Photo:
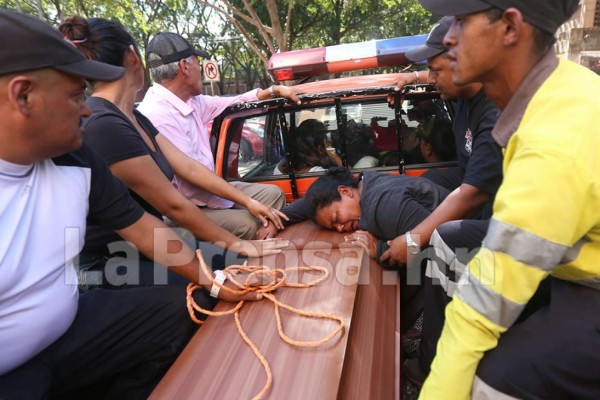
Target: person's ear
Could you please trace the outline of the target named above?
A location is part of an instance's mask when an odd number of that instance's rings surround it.
[[[338,186],[338,192],[339,192],[341,196],[346,196],[350,198],[354,197],[353,196],[353,193],[351,189],[351,188],[348,187],[343,185],[339,185],[341,186]]]
[[[129,46],[129,50],[126,54],[125,57],[130,59],[131,64],[135,67],[142,64],[142,62],[139,54],[134,45],[133,44]],[[124,65],[126,62],[126,60],[124,60]]]
[[[431,156],[433,152],[433,149],[431,144],[426,142],[423,142],[423,147],[422,147],[424,155]]]
[[[503,44],[506,46],[512,46],[517,43],[523,32],[525,25],[523,18],[523,16],[519,10],[515,8],[510,8],[504,11],[502,18],[500,22],[504,25],[503,40]]]
[[[187,76],[189,74],[189,70],[190,66],[186,59],[181,59],[179,62],[179,67],[183,74]]]
[[[31,116],[34,98],[32,95],[36,84],[31,77],[24,75],[18,75],[9,80],[7,87],[8,97],[9,103],[11,103],[13,108],[18,110],[22,114],[27,117]]]

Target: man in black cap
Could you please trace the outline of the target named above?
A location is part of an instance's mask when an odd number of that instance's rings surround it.
[[[45,23],[20,13],[0,10],[0,36],[4,37],[0,51],[0,202],[0,349],[0,397],[4,400],[71,396],[86,399],[85,389],[92,385],[103,389],[107,398],[145,399],[196,329],[187,314],[185,287],[152,287],[123,290],[95,290],[79,295],[76,265],[78,253],[82,249],[87,220],[115,230],[144,253],[193,281],[211,285],[211,280],[199,273],[198,262],[191,249],[181,243],[177,235],[132,200],[125,186],[112,175],[104,163],[82,144],[81,118],[91,115],[85,99],[86,80],[107,81],[118,79],[123,73],[122,68],[90,61],[58,32]],[[210,306],[208,299],[199,299],[204,306]]]
[[[423,221],[413,229],[390,242],[390,249],[381,257],[393,264],[398,263],[407,264],[410,241],[431,245],[428,251],[433,252],[432,259],[428,261],[424,286],[424,309],[422,334],[418,359],[407,360],[405,372],[414,384],[422,384],[429,371],[444,321],[444,310],[454,293],[455,286],[464,269],[472,250],[479,247],[485,234],[491,213],[491,204],[502,179],[502,151],[490,134],[500,112],[486,95],[481,83],[475,82],[462,86],[455,85],[452,81],[452,74],[447,56],[448,47],[444,45],[443,40],[453,21],[453,17],[448,16],[443,18],[433,27],[425,44],[406,53],[408,60],[415,62],[426,59],[429,68],[428,81],[435,86],[444,100],[454,102],[455,108],[453,127],[458,157],[458,167],[426,172],[423,176],[451,190],[451,194]],[[463,218],[478,218],[475,220],[463,220]],[[416,253],[420,250],[416,248],[411,252]]]
[[[150,41],[146,50],[148,67],[155,83],[147,92],[138,109],[149,118],[159,131],[185,154],[204,165],[211,171],[215,170],[214,158],[209,141],[209,135],[206,126],[227,107],[239,102],[261,100],[277,97],[286,97],[295,102],[299,102],[294,89],[284,86],[272,86],[266,90],[254,90],[238,96],[228,97],[205,96],[201,94],[203,86],[203,69],[198,57],[209,57],[206,52],[195,48],[183,37],[175,33],[160,32]],[[173,181],[178,190],[186,197],[202,209],[205,214],[215,222],[238,237],[245,239],[254,239],[261,222],[256,217],[263,219],[263,224],[274,223],[279,230],[283,227],[277,211],[285,205],[285,194],[277,186],[240,182],[227,182],[220,180],[214,180],[222,183],[220,187],[206,188],[199,188],[176,175]],[[273,215],[260,215],[248,212],[250,203],[256,201],[265,204],[272,210]]]
[[[505,150],[504,179],[495,199],[492,219],[481,249],[469,264],[446,311],[446,321],[431,371],[421,393],[422,399],[538,398],[551,399],[600,398],[600,312],[600,166],[598,160],[600,113],[600,77],[583,67],[556,57],[553,48],[555,31],[578,9],[578,0],[513,1],[509,0],[419,0],[431,12],[455,16],[455,20],[445,39],[456,85],[482,81],[487,94],[503,112],[493,131],[493,137]],[[531,311],[531,301],[542,281],[549,276],[551,300]]]

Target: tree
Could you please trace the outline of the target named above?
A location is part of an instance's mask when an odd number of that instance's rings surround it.
[[[201,4],[214,10],[233,25],[246,40],[249,46],[266,66],[269,57],[276,52],[311,47],[316,47],[381,38],[419,34],[427,32],[435,20],[430,13],[421,7],[417,0],[303,0],[302,2],[291,0],[195,0]]]
[[[0,7],[14,10],[36,16],[56,26],[66,17],[77,14],[87,17],[100,17],[121,22],[137,41],[143,54],[150,38],[158,31],[170,31],[179,33],[195,45],[206,49],[221,65],[221,89],[224,93],[226,81],[244,82],[248,88],[258,84],[263,87],[271,84],[271,79],[265,70],[269,57],[276,52],[417,34],[427,32],[435,20],[416,0],[197,0],[0,0]]]

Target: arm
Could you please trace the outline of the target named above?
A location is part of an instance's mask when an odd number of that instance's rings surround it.
[[[266,100],[271,98],[271,88],[266,89],[257,89],[249,91],[238,96],[231,97],[215,96],[205,96],[201,95],[196,97],[201,103],[202,117],[203,123],[206,124],[211,121],[225,110],[229,106],[238,103],[259,100]],[[300,101],[294,88],[280,85],[272,86],[275,97],[282,97],[287,98],[295,103],[300,104]]]
[[[268,89],[260,90],[257,94],[257,98],[260,100],[266,100],[272,97],[271,94],[271,89],[274,96],[277,97],[281,97],[286,98],[297,104],[301,104],[300,100],[297,96],[297,92],[294,88],[286,86],[279,85],[275,85]]]
[[[160,212],[168,217],[182,227],[186,228],[198,239],[214,242],[222,246],[242,253],[251,257],[256,256],[281,253],[281,248],[288,246],[288,241],[274,241],[266,243],[255,243],[239,239],[235,235],[219,226],[209,218],[195,205],[174,188],[159,169],[150,156],[141,156],[111,164],[110,168],[114,175],[118,177],[129,187],[137,193]]]
[[[493,217],[482,248],[469,265],[462,277],[453,300],[446,309],[446,321],[438,346],[438,351],[429,376],[421,393],[421,399],[468,399],[478,364],[485,352],[497,346],[501,334],[511,327],[543,279],[560,263],[568,249],[584,236],[598,219],[598,209],[594,204],[597,194],[597,178],[578,160],[567,157],[557,152],[531,148],[514,155],[506,171],[505,180],[496,197]],[[562,197],[556,202],[557,192]]]
[[[198,261],[189,247],[170,229],[160,221],[146,212],[133,200],[124,184],[113,176],[105,163],[84,144],[78,154],[91,166],[91,184],[89,196],[89,210],[88,219],[90,223],[95,223],[114,230],[127,240],[135,244],[142,253],[151,259],[155,259],[163,265],[176,266],[175,271],[193,281],[206,287],[211,285],[212,276],[200,274]],[[250,300],[260,299],[260,296],[234,296],[224,292],[221,298],[230,301],[235,301],[246,298]],[[155,249],[154,244],[166,244]]]
[[[497,190],[502,180],[502,153],[500,148],[491,136],[491,131],[498,115],[494,106],[488,105],[482,115],[475,124],[477,125],[477,133],[474,140],[472,152],[469,158],[462,184],[446,198],[432,214],[432,215],[416,227],[411,232],[413,239],[421,245],[428,243],[433,232],[439,225],[449,221],[472,217],[486,202],[490,201],[493,195]],[[390,242],[390,248],[382,257],[389,261],[391,265],[398,263],[405,263],[407,258],[406,237],[403,235]]]
[[[130,189],[134,191],[160,212],[168,217],[179,225],[189,230],[196,238],[213,242],[220,242],[229,247],[240,240],[237,237],[216,224],[209,218],[196,206],[175,189],[150,156],[142,156],[121,161],[111,164],[110,168],[114,175],[121,179]]]
[[[418,77],[418,83],[427,85],[428,81],[429,71],[414,71],[412,72],[399,73],[399,78],[394,89],[396,91],[400,91],[404,86],[417,84],[417,75]],[[394,95],[388,95],[387,100],[390,105],[394,105]]]
[[[310,205],[306,198],[301,198],[285,206],[281,211],[287,216],[287,220],[283,221],[285,227],[311,219],[310,218]],[[278,231],[271,221],[266,227],[264,226],[259,229],[256,234],[256,239],[264,239],[276,237]]]
[[[491,198],[490,194],[468,184],[464,183],[452,192],[431,214],[410,231],[414,240],[418,242],[421,246],[429,241],[433,232],[437,227],[446,222],[469,217]],[[406,236],[403,234],[388,243],[390,247],[382,256],[382,261],[388,262],[392,265],[403,264],[407,263],[407,249]]]
[[[175,173],[182,179],[217,196],[227,199],[247,209],[250,213],[261,221],[263,226],[267,225],[270,219],[278,229],[283,229],[283,224],[281,218],[288,218],[281,211],[270,208],[241,192],[210,170],[205,166],[184,154],[164,136],[160,134],[156,137],[161,149],[171,165]]]
[[[201,270],[198,259],[195,255],[193,250],[186,245],[176,233],[159,220],[146,212],[138,221],[124,228],[117,230],[118,234],[128,241],[134,244],[142,254],[160,264],[168,267],[174,272],[202,286],[210,291],[213,277],[209,267],[210,277]],[[259,300],[262,296],[255,292],[251,292],[241,296],[232,294],[222,289],[219,293],[219,298],[229,301],[251,300]]]

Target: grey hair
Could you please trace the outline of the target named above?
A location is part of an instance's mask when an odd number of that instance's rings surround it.
[[[168,64],[162,65],[157,67],[149,68],[150,73],[154,82],[159,83],[159,84],[174,79],[179,69],[179,60]],[[153,53],[149,53],[147,62],[149,63],[153,61],[160,60],[160,58],[157,54]],[[192,59],[196,56],[192,55],[184,60],[189,64],[193,63]]]

